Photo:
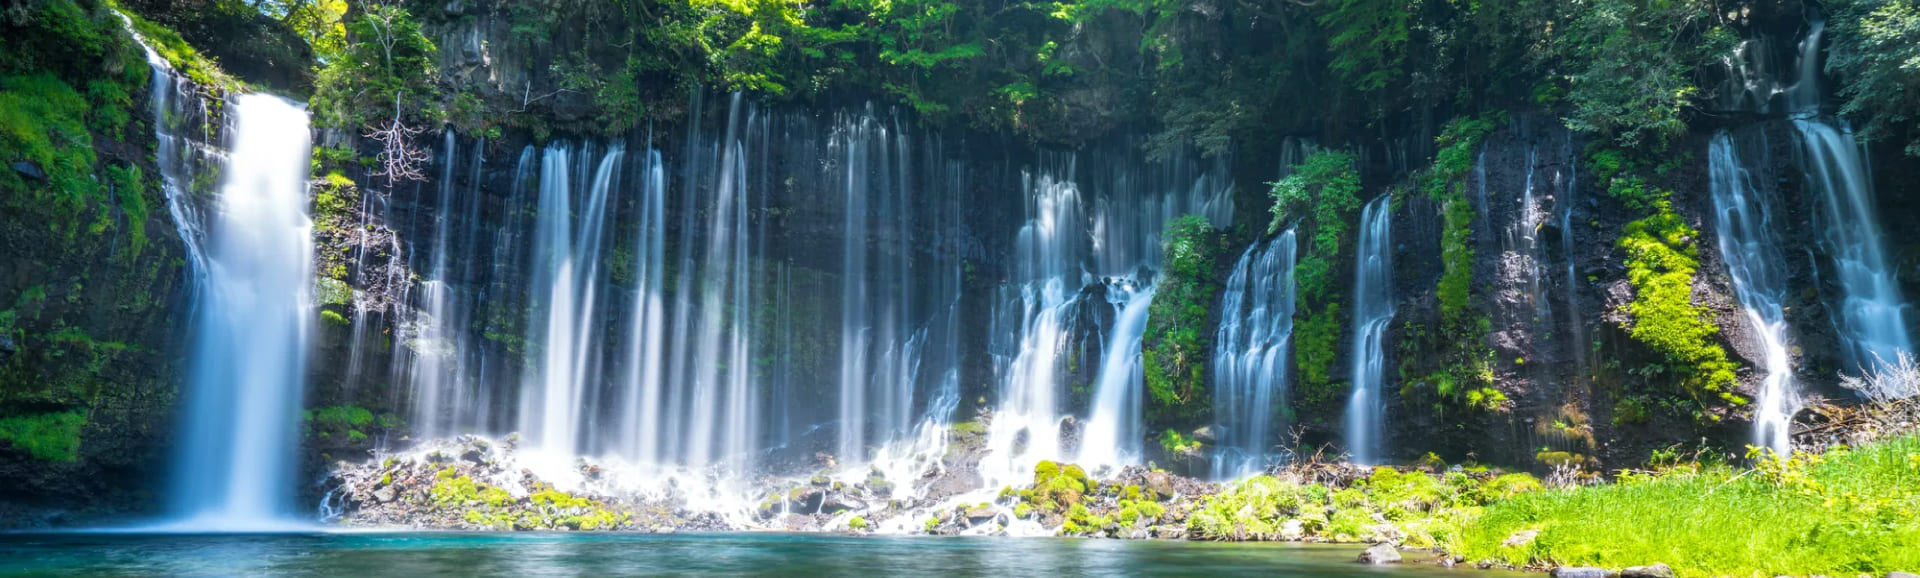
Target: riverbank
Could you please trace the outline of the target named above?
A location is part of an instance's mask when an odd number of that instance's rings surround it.
[[[391,529],[618,531],[787,531],[865,535],[1053,536],[1202,541],[1255,541],[1389,544],[1404,550],[1443,552],[1439,563],[1533,570],[1580,566],[1617,570],[1658,563],[1670,566],[1677,576],[1875,575],[1920,568],[1920,480],[1920,435],[1909,433],[1783,460],[1759,459],[1752,468],[1736,467],[1708,452],[1668,457],[1641,470],[1622,471],[1613,483],[1549,488],[1531,475],[1470,464],[1429,463],[1406,468],[1311,462],[1232,482],[1214,483],[1136,466],[1094,477],[1077,465],[1040,462],[1030,480],[996,489],[980,486],[977,447],[962,433],[936,465],[891,478],[879,467],[851,473],[823,469],[809,477],[762,477],[745,486],[702,486],[699,471],[642,480],[618,465],[575,461],[563,479],[542,478],[534,458],[516,455],[513,441],[469,438],[428,443],[423,450],[360,464],[339,464],[325,510],[332,523],[353,527]]]

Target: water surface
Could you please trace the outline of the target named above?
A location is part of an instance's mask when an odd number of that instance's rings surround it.
[[[1370,568],[1353,562],[1358,547],[1261,543],[1244,544],[1032,538],[875,537],[804,534],[680,534],[676,535],[532,533],[494,534],[432,533],[224,534],[0,534],[0,576],[549,576],[746,575],[791,576],[1203,576],[1426,577],[1502,578],[1513,574],[1436,567],[1422,564]]]

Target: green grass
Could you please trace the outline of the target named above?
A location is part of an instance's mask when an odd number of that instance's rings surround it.
[[[86,422],[86,416],[78,412],[58,412],[43,414],[0,418],[0,439],[40,460],[62,462],[78,461],[81,440],[81,431]]]
[[[1281,533],[1291,519],[1300,522],[1302,537],[1335,542],[1366,542],[1399,539],[1402,544],[1424,548],[1457,541],[1462,528],[1478,516],[1485,503],[1539,490],[1539,482],[1527,474],[1479,475],[1457,472],[1436,475],[1418,471],[1403,472],[1389,467],[1380,467],[1350,487],[1337,490],[1318,484],[1304,484],[1263,475],[1247,478],[1201,501],[1188,519],[1187,531],[1194,539],[1221,540],[1270,540],[1286,538]],[[1398,536],[1383,535],[1375,516],[1383,517]]]
[[[1766,463],[1756,470],[1688,467],[1653,476],[1631,476],[1616,484],[1527,494],[1489,506],[1478,522],[1465,528],[1446,549],[1469,560],[1538,566],[1577,565],[1616,568],[1660,562],[1672,566],[1680,576],[1848,575],[1920,570],[1920,436],[1909,437],[1784,463]],[[1502,541],[1522,530],[1539,530],[1536,540],[1523,547],[1502,547]]]

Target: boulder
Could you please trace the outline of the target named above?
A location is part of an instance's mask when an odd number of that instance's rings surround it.
[[[390,486],[375,490],[372,494],[375,499],[381,503],[387,503],[392,502],[395,498],[395,490]]]
[[[1305,538],[1305,533],[1303,521],[1298,519],[1289,519],[1284,522],[1279,534],[1280,539],[1286,541],[1299,541]]]
[[[1920,578],[1920,575],[1906,572],[1890,572],[1885,575],[1885,578]]]
[[[1164,472],[1158,471],[1154,471],[1146,474],[1145,479],[1147,488],[1151,490],[1161,498],[1164,499],[1174,495],[1174,486],[1173,481],[1170,475]]]
[[[1502,542],[1502,547],[1511,548],[1515,548],[1525,546],[1532,543],[1538,536],[1540,532],[1537,530],[1522,530],[1511,535]]]
[[[32,162],[24,161],[12,163],[11,169],[25,178],[34,181],[43,181],[47,180],[47,176],[41,168]]]
[[[1381,543],[1373,546],[1365,550],[1358,556],[1357,561],[1364,564],[1378,565],[1399,563],[1403,558],[1392,544]]]
[[[1554,568],[1550,573],[1551,578],[1615,578],[1615,574],[1605,569],[1593,567],[1576,567],[1565,566]]]
[[[1158,539],[1169,540],[1177,540],[1186,538],[1186,531],[1184,527],[1178,526],[1163,525],[1154,527],[1154,537]]]
[[[1621,578],[1675,578],[1675,573],[1670,567],[1662,563],[1656,563],[1651,565],[1629,567],[1623,570],[1621,574]]]

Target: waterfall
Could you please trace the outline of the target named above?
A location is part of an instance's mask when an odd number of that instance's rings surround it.
[[[1779,457],[1791,454],[1790,425],[1798,406],[1791,360],[1786,343],[1787,329],[1783,305],[1788,290],[1784,256],[1773,238],[1772,210],[1766,198],[1756,190],[1750,173],[1741,162],[1731,137],[1724,130],[1714,135],[1709,149],[1711,190],[1714,201],[1718,247],[1749,325],[1754,329],[1763,353],[1765,374],[1754,409],[1755,445],[1771,449]]]
[[[1116,333],[1144,331],[1146,303],[1135,303],[1146,296],[1125,288],[1127,305],[1117,307],[1112,294],[1106,303],[1086,304],[1093,285],[1141,286],[1161,258],[1161,234],[1167,221],[1183,215],[1203,215],[1218,229],[1232,221],[1232,189],[1223,158],[1204,165],[1178,154],[1162,161],[1142,162],[1129,147],[1095,150],[1084,176],[1076,155],[1043,155],[1039,168],[1022,173],[1026,219],[1015,240],[1012,282],[1002,286],[994,309],[992,334],[1000,396],[988,429],[988,457],[981,467],[989,485],[1030,478],[1035,462],[1084,456],[1128,466],[1139,457],[1125,448],[1138,447],[1140,431],[1129,426],[1139,415],[1113,420],[1090,419],[1077,452],[1070,442],[1068,420],[1078,421],[1071,410],[1062,372],[1075,363],[1081,330],[1075,326],[1085,306],[1117,308]],[[1138,369],[1138,337],[1111,334],[1098,345],[1102,361],[1099,382],[1113,379],[1114,393],[1124,403],[1127,388],[1139,391],[1143,378]],[[1114,427],[1114,448],[1088,448],[1094,435],[1107,436],[1104,428]],[[1127,313],[1137,304],[1140,328],[1127,327]],[[1110,389],[1102,386],[1091,403],[1094,413],[1100,413],[1099,392]],[[1093,183],[1092,195],[1084,195],[1082,181]]]
[[[1347,408],[1347,443],[1354,463],[1372,464],[1381,459],[1385,405],[1382,395],[1385,367],[1383,340],[1388,326],[1395,312],[1391,276],[1391,194],[1380,196],[1366,205],[1360,225],[1356,260],[1353,311],[1353,340],[1350,355],[1353,393]]]
[[[414,434],[435,437],[477,429],[483,412],[474,407],[484,401],[467,369],[476,366],[474,350],[469,346],[468,317],[472,302],[457,281],[471,278],[474,256],[467,253],[475,246],[474,231],[478,229],[478,213],[480,205],[479,174],[483,160],[484,142],[477,142],[469,168],[473,174],[464,198],[457,193],[458,148],[455,133],[446,131],[442,148],[442,169],[438,178],[432,241],[433,252],[425,282],[421,286],[420,304],[411,329],[395,347],[395,363],[404,363],[414,395]],[[457,239],[452,232],[460,222],[466,223],[467,237]],[[452,270],[455,263],[462,264],[460,273]]]
[[[244,530],[271,526],[291,515],[298,423],[313,303],[311,224],[305,213],[308,166],[308,117],[298,104],[269,95],[247,94],[230,97],[227,109],[232,123],[226,164],[210,234],[204,302],[197,308],[192,375],[186,387],[185,422],[171,508],[188,526],[222,530]]]
[[[1140,365],[1141,345],[1154,292],[1153,286],[1139,287],[1125,280],[1107,285],[1107,298],[1117,309],[1115,322],[1106,346],[1096,384],[1093,404],[1077,460],[1086,468],[1113,467],[1138,461],[1144,436],[1144,376]]]
[[[582,449],[583,404],[589,388],[597,379],[596,307],[603,279],[600,254],[605,240],[606,208],[610,189],[615,189],[623,148],[616,144],[600,158],[589,186],[583,192],[576,228],[573,202],[576,172],[584,172],[584,162],[580,168],[568,163],[573,152],[567,145],[553,144],[546,149],[542,165],[536,221],[533,317],[529,322],[528,343],[539,343],[539,353],[529,366],[530,381],[522,392],[520,423],[532,448],[558,456],[570,456]]]
[[[1794,112],[1793,123],[1801,137],[1800,160],[1812,190],[1819,194],[1816,210],[1825,253],[1832,259],[1833,275],[1841,294],[1834,319],[1844,347],[1842,353],[1849,369],[1866,371],[1913,351],[1905,320],[1905,304],[1893,267],[1887,255],[1866,159],[1848,128],[1820,115],[1819,52],[1824,20],[1815,19],[1802,46],[1799,78],[1789,95]]]
[[[1251,245],[1236,264],[1224,292],[1213,359],[1215,424],[1218,443],[1212,459],[1212,478],[1223,480],[1261,472],[1274,459],[1270,451],[1276,401],[1285,401],[1288,391],[1287,370],[1294,313],[1296,241],[1295,229],[1289,229],[1268,243]]]
[[[1017,353],[1004,370],[1000,399],[989,428],[989,450],[995,458],[987,463],[989,482],[1017,479],[1030,473],[1032,465],[1042,459],[1057,459],[1061,443],[1056,405],[1059,392],[1055,380],[1065,340],[1070,302],[1069,286],[1077,288],[1089,281],[1086,274],[1075,275],[1083,244],[1088,241],[1078,186],[1055,175],[1072,173],[1072,159],[1067,159],[1063,168],[1024,176],[1027,220],[1016,240],[1017,297],[1002,304],[1014,309],[1018,325]],[[1024,449],[1015,447],[1024,438]]]
[[[1589,378],[1587,355],[1590,345],[1587,340],[1578,297],[1579,278],[1577,274],[1578,252],[1572,221],[1576,195],[1578,190],[1577,155],[1574,150],[1572,135],[1570,130],[1566,137],[1566,148],[1565,157],[1569,162],[1567,181],[1560,196],[1554,200],[1559,211],[1560,240],[1564,260],[1566,304],[1570,351],[1574,359],[1576,372],[1575,383],[1585,383]]]
[[[664,165],[658,152],[649,150],[641,170],[641,201],[638,206],[638,222],[633,276],[635,283],[633,303],[629,312],[628,352],[624,410],[617,422],[621,428],[621,439],[628,443],[626,453],[641,464],[657,464],[661,459],[661,432],[657,426],[661,422],[663,383],[665,368],[664,337],[666,318],[664,291],[665,269],[665,198],[667,194]]]
[[[199,531],[254,531],[291,525],[299,406],[304,388],[304,364],[312,314],[311,224],[305,213],[308,164],[308,116],[298,105],[269,95],[234,95],[227,103],[226,155],[203,149],[176,131],[191,118],[208,119],[205,102],[182,98],[186,84],[135,30],[125,15],[119,15],[146,55],[151,74],[150,97],[164,194],[187,253],[190,287],[188,314],[193,326],[189,379],[184,388],[180,446],[173,465],[168,511],[180,528]],[[224,170],[212,208],[204,211],[194,206],[191,189],[194,172],[217,167]]]

